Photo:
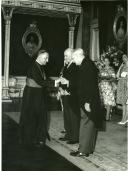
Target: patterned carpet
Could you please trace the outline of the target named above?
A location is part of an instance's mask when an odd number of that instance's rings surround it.
[[[19,141],[18,131],[19,125],[11,118],[6,115],[2,115],[2,141],[2,171],[81,171],[81,169],[77,167],[69,161],[65,159],[65,158],[61,156],[54,150],[53,150],[47,146],[40,148],[33,146],[25,146],[21,145],[18,143]]]
[[[52,140],[51,142],[47,142],[48,146],[50,147],[69,160],[75,164],[83,170],[90,171],[95,171],[99,170],[104,171],[102,170],[111,171],[126,171],[127,169],[127,162],[126,164],[127,158],[127,128],[116,123],[120,120],[120,116],[113,116],[111,122],[107,122],[106,128],[106,132],[99,132],[95,151],[93,155],[91,155],[87,158],[83,157],[84,158],[73,157],[69,155],[70,150],[77,149],[78,145],[69,145],[65,143],[67,142],[62,142],[58,140],[61,135],[60,131],[63,130],[63,116],[61,111],[53,111],[49,113],[50,123],[49,130]],[[9,116],[11,118],[16,122],[17,122],[18,124],[19,120],[20,113],[16,112],[6,112],[5,114]]]

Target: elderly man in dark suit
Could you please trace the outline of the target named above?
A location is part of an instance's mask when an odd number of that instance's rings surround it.
[[[76,65],[73,63],[72,62],[72,57],[73,49],[69,48],[64,51],[64,67],[62,70],[60,81],[61,95],[63,107],[64,119],[64,127],[66,131],[66,132],[65,136],[60,138],[60,140],[65,141],[67,141],[68,144],[73,144],[78,143],[79,137],[80,116],[80,109],[78,104],[78,100],[76,92],[76,88],[77,74],[78,69]],[[69,86],[66,86],[66,85],[69,81]]]
[[[84,51],[81,49],[76,49],[73,54],[73,60],[75,64],[79,66],[79,70],[77,84],[78,82],[77,92],[79,97],[79,101],[81,112],[80,132],[79,139],[79,147],[78,151],[72,151],[70,154],[70,155],[75,156],[85,156],[87,157],[94,152],[95,144],[96,144],[97,130],[102,127],[103,119],[103,114],[101,111],[100,98],[99,94],[98,81],[98,71],[93,62],[85,56]]]

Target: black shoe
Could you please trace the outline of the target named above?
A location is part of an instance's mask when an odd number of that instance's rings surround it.
[[[65,143],[70,144],[75,144],[79,142],[77,141],[68,141]]]
[[[77,151],[73,151],[69,153],[71,154],[70,155],[72,156],[76,156],[81,152]]]
[[[59,140],[64,141],[66,141],[69,140],[65,137],[60,137]]]
[[[79,151],[74,151],[70,152],[70,155],[76,157],[83,157],[81,156],[89,157],[89,154],[80,153]]]
[[[89,157],[89,154],[79,153],[78,157],[83,157],[81,156]]]
[[[61,133],[66,133],[66,131],[64,130],[62,130]]]

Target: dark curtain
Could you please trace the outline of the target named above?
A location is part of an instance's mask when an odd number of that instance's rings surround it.
[[[98,15],[99,21],[99,33],[100,47],[100,51],[102,54],[102,51],[106,49],[106,45],[109,45],[114,43],[113,40],[114,42],[113,32],[113,28],[114,16],[115,18],[114,14],[115,12],[113,8],[113,4],[112,3],[114,2],[101,2],[99,5],[99,17]]]
[[[82,11],[79,18],[79,23],[77,35],[76,41],[75,48],[83,48],[84,51],[88,54],[89,54],[90,44],[90,29],[91,13],[91,3],[86,2],[82,2],[81,4],[82,8]]]
[[[78,18],[77,20],[75,32],[75,48],[82,48],[82,37],[83,23],[83,11]]]

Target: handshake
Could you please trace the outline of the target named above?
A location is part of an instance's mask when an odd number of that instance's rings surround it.
[[[66,79],[62,77],[61,77],[56,80],[55,81],[55,87],[58,87],[62,85],[63,86],[69,87],[69,81]]]

